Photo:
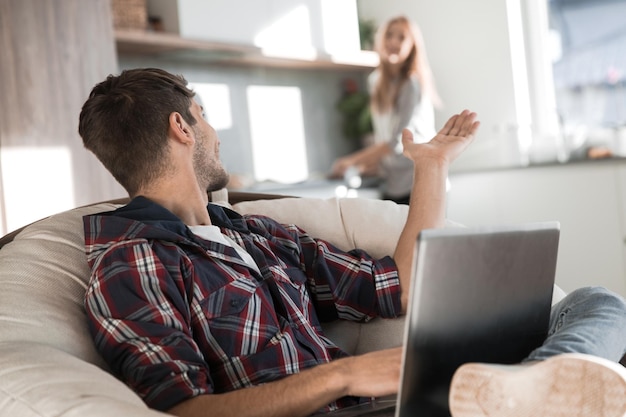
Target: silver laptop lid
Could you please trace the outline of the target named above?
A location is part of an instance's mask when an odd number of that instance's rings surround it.
[[[537,223],[488,227],[435,229],[422,231],[418,240],[404,343],[405,348],[403,370],[396,414],[400,417],[413,416],[448,416],[448,393],[450,380],[457,367],[467,362],[518,363],[543,342],[547,333],[558,251],[559,222]]]

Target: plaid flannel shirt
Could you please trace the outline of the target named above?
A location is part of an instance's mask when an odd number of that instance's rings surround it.
[[[323,335],[319,322],[340,318],[364,322],[376,316],[395,317],[400,313],[400,289],[395,262],[389,257],[377,260],[358,250],[343,252],[322,240],[314,239],[296,226],[284,226],[264,216],[241,216],[231,210],[210,204],[207,208],[213,224],[250,253],[260,270],[260,274],[246,264],[231,247],[197,237],[171,212],[144,197],[137,197],[126,206],[112,212],[86,216],[84,220],[86,250],[92,273],[85,299],[89,327],[98,350],[113,371],[143,398],[150,407],[165,411],[183,400],[202,394],[221,393],[268,382],[347,355]],[[343,399],[326,407],[332,409],[355,401]]]

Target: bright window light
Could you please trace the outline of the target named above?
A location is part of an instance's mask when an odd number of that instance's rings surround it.
[[[60,147],[4,147],[1,151],[1,165],[3,173],[11,173],[11,175],[3,175],[4,200],[7,231],[11,231],[42,218],[74,207],[74,186],[71,153],[68,148]]]
[[[518,126],[531,126],[530,100],[528,89],[528,81],[524,38],[523,33],[521,7],[519,0],[507,0],[508,21],[510,37],[511,59],[517,116]]]
[[[189,83],[190,88],[192,88],[200,99],[201,104],[204,108],[209,123],[216,131],[229,129],[233,127],[230,94],[229,87],[225,84],[195,83]]]
[[[264,181],[268,180],[283,183],[294,183],[306,180],[308,176],[308,169],[305,140],[301,93],[298,87],[249,86],[247,92],[249,107],[251,138],[255,177],[257,181]]]
[[[309,8],[305,5],[300,5],[282,17],[262,31],[258,33],[254,40],[254,44],[262,49],[263,54],[269,56],[304,59],[309,60],[315,59],[317,55],[316,48],[313,46],[311,34],[311,26]]]
[[[353,53],[360,50],[360,45],[357,8],[357,3],[352,0],[321,0],[322,22],[323,27],[324,49],[330,54],[338,54]]]
[[[551,28],[549,31],[549,50],[551,58],[553,63],[559,61],[562,57],[563,53],[562,46],[562,40],[560,32]]]

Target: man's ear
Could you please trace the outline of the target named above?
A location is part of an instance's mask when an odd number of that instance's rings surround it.
[[[193,142],[192,129],[184,119],[180,113],[176,112],[172,112],[169,116],[169,129],[172,137],[183,143],[189,143]]]

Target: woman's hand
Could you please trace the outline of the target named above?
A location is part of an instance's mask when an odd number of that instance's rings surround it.
[[[343,157],[336,159],[331,168],[330,177],[333,178],[343,178],[347,169],[353,165],[354,163],[350,156]]]

